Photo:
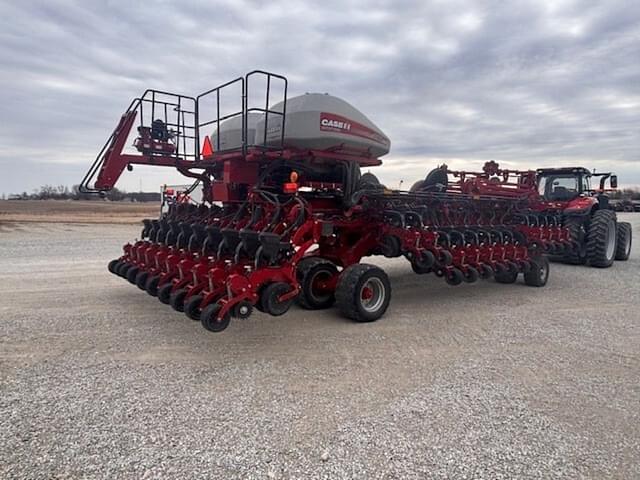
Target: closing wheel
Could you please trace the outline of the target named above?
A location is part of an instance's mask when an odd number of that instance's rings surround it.
[[[208,305],[201,313],[200,318],[201,323],[206,330],[213,332],[220,332],[224,330],[229,326],[231,319],[230,315],[227,313],[222,319],[218,320],[217,316],[221,307],[218,303]]]
[[[201,312],[200,305],[204,297],[201,295],[194,295],[187,299],[184,303],[184,312],[189,319],[196,321],[201,321]]]
[[[549,262],[546,256],[538,256],[533,258],[530,263],[531,267],[528,271],[524,273],[524,280],[526,285],[538,287],[542,287],[546,285],[549,275]]]
[[[110,261],[108,265],[108,271],[111,273],[115,274],[116,272],[116,266],[118,266],[120,261],[119,259],[115,259],[111,261]]]
[[[387,310],[391,297],[391,286],[388,277],[384,271],[378,267],[367,264],[355,264],[345,269],[339,278],[336,290],[336,303],[342,314],[347,317],[358,322],[371,322],[380,318]]]
[[[613,263],[616,251],[616,216],[615,212],[608,210],[598,210],[593,214],[587,236],[586,257],[591,266],[602,268],[610,267]]]
[[[171,292],[169,303],[171,307],[175,310],[179,312],[184,312],[184,301],[187,293],[187,289],[179,289],[172,293]]]
[[[133,265],[123,261],[119,267],[118,266],[117,274],[122,277],[125,278],[127,273],[129,269],[133,267]]]
[[[456,286],[460,284],[464,279],[464,275],[461,270],[455,267],[453,267],[446,270],[444,275],[446,283],[452,286]]]
[[[615,260],[624,261],[628,260],[631,251],[632,243],[632,228],[630,223],[626,222],[619,222],[617,225],[617,242],[616,249]]]
[[[160,277],[157,275],[149,277],[148,278],[145,287],[145,289],[149,295],[153,296],[157,296],[158,294],[158,285]]]
[[[140,270],[140,268],[136,266],[131,267],[133,268],[128,269],[126,276],[127,281],[132,284],[135,284],[136,277],[138,273]]]
[[[400,239],[396,236],[392,235],[384,235],[380,242],[380,248],[383,255],[388,258],[394,258],[400,256],[402,252],[401,247],[401,243]]]
[[[170,300],[171,291],[173,286],[171,282],[165,284],[158,289],[157,293],[157,297],[159,301],[165,304],[169,304]]]
[[[484,279],[488,279],[492,277],[494,275],[494,271],[491,267],[490,265],[484,263],[480,265],[480,269],[479,274],[480,272],[480,278]]]
[[[435,256],[431,251],[425,250],[418,255],[411,259],[411,265],[414,272],[418,274],[423,274],[430,273],[435,263]]]
[[[302,307],[309,310],[315,310],[328,308],[335,303],[335,297],[333,289],[329,288],[328,284],[337,273],[337,268],[332,262],[316,257],[311,257],[303,260],[299,263],[297,270],[297,276],[301,286],[301,292],[297,299],[297,303]]]
[[[464,281],[468,283],[472,283],[478,280],[480,275],[478,270],[473,267],[470,266],[466,267],[466,271],[463,272],[463,277]]]
[[[145,290],[146,285],[148,277],[149,277],[149,273],[145,271],[139,271],[136,276],[135,281],[136,286],[141,290]]]
[[[501,271],[495,273],[494,278],[496,282],[506,284],[515,283],[517,279],[518,275],[518,271],[513,270],[506,268]]]
[[[282,282],[276,282],[269,285],[262,290],[260,301],[260,306],[264,312],[274,316],[280,316],[287,312],[294,300],[294,298],[284,301],[280,301],[279,297],[291,291],[291,287],[289,284]]]
[[[440,250],[439,255],[438,262],[443,265],[446,266],[451,265],[453,258],[452,254],[449,251],[445,250]]]

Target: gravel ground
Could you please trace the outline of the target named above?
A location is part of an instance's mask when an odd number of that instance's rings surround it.
[[[0,282],[5,300],[0,306],[0,478],[469,478],[640,478],[640,251],[636,247],[631,260],[605,270],[552,264],[551,280],[545,289],[485,282],[451,288],[433,276],[415,276],[404,261],[375,260],[390,274],[394,291],[388,315],[376,323],[360,325],[342,319],[335,311],[309,312],[295,308],[279,319],[256,314],[246,321],[236,321],[222,334],[213,334],[106,271],[106,261],[118,255],[121,243],[136,236],[137,228],[131,226],[43,224],[13,225],[0,225]],[[634,235],[640,239],[640,215],[619,215],[634,223]]]

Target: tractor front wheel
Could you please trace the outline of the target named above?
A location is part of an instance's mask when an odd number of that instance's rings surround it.
[[[378,267],[367,264],[354,264],[345,269],[340,276],[336,290],[336,304],[343,315],[357,322],[371,322],[380,318],[387,310],[391,297],[391,286],[388,277],[384,271]]]

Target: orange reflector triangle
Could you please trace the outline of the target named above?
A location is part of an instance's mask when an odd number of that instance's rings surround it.
[[[203,157],[209,157],[213,155],[213,148],[211,144],[210,138],[207,135],[204,140],[201,155]]]

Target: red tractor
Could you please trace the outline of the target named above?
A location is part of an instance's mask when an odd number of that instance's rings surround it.
[[[537,179],[539,192],[548,208],[561,210],[563,217],[563,225],[568,229],[573,246],[571,250],[561,255],[552,256],[552,258],[574,264],[588,264],[595,267],[605,268],[611,266],[615,260],[626,261],[630,255],[632,240],[632,231],[631,224],[627,222],[618,222],[615,211],[610,206],[606,192],[617,189],[617,176],[612,173],[594,173],[581,167],[571,168],[546,168],[537,170]],[[599,188],[595,189],[591,186],[592,179],[599,179]],[[608,179],[611,188],[605,188]]]

